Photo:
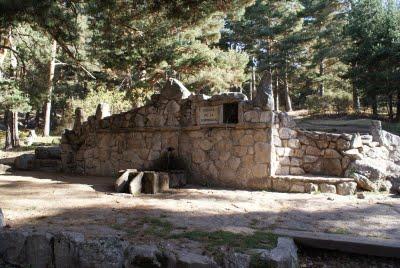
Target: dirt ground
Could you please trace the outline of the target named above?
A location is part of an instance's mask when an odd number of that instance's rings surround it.
[[[0,206],[3,210],[7,224],[12,228],[28,228],[78,231],[84,233],[89,237],[115,235],[135,239],[148,239],[149,228],[156,235],[168,235],[189,230],[213,231],[220,230],[249,233],[255,230],[269,230],[277,228],[345,234],[358,236],[400,240],[400,197],[388,194],[366,194],[366,199],[358,199],[354,196],[342,196],[330,194],[293,194],[256,191],[242,191],[215,189],[193,188],[180,189],[157,195],[134,197],[128,194],[118,194],[113,192],[113,178],[71,176],[67,175],[35,172],[18,172],[13,174],[0,176]]]

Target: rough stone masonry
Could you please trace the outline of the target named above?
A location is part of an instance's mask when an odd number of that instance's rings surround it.
[[[171,79],[161,93],[153,95],[148,105],[120,114],[109,115],[108,105],[100,104],[95,115],[91,116],[84,123],[81,109],[77,109],[74,128],[65,132],[62,138],[61,151],[62,165],[63,171],[85,174],[111,176],[124,169],[151,170],[161,170],[177,168],[170,164],[179,163],[179,168],[187,170],[189,183],[210,185],[235,188],[274,189],[272,185],[277,175],[298,175],[311,174],[353,178],[359,187],[369,190],[377,190],[388,187],[384,180],[395,178],[400,172],[400,148],[397,136],[383,132],[377,125],[371,131],[373,135],[339,134],[306,131],[297,129],[295,124],[287,114],[274,112],[270,92],[260,87],[254,100],[250,101],[243,94],[236,92],[211,96],[191,94],[179,81]],[[357,172],[359,168],[366,169],[358,162],[369,158],[383,160],[390,171],[391,176],[382,175],[377,178],[370,176],[371,172]],[[323,185],[324,189],[329,192],[335,192],[331,185]]]

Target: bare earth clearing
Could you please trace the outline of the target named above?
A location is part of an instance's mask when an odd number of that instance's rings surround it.
[[[26,228],[79,231],[89,237],[115,235],[130,239],[155,239],[190,230],[200,230],[209,232],[217,230],[224,230],[234,232],[251,232],[255,230],[268,230],[276,228],[334,233],[386,239],[400,240],[400,198],[387,194],[367,194],[366,199],[358,199],[354,196],[344,196],[324,194],[295,194],[192,188],[173,190],[169,193],[150,196],[133,197],[127,194],[113,194],[113,178],[95,177],[84,177],[35,172],[18,172],[11,175],[0,175],[0,206],[3,210],[7,224],[12,228]]]

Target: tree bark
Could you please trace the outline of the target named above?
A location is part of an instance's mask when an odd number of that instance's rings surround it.
[[[388,115],[389,119],[391,119],[392,120],[394,115],[393,108],[393,93],[390,93],[388,96],[387,103],[388,101]]]
[[[275,100],[275,111],[279,111],[279,104],[280,106],[279,101],[279,79],[278,72],[276,72],[276,77],[275,88],[275,92],[274,96]]]
[[[360,99],[358,90],[354,85],[353,87],[353,109],[354,109],[356,113],[360,113]]]
[[[378,102],[377,97],[378,96],[374,95],[372,101],[372,106],[373,114],[374,116],[378,116]]]
[[[13,148],[21,146],[20,145],[19,133],[18,126],[18,112],[12,112],[12,137],[12,144]]]
[[[55,62],[57,46],[57,42],[54,40],[52,45],[51,54],[51,59],[49,63],[49,69],[48,86],[47,99],[45,111],[44,130],[43,136],[48,136],[50,135],[50,131],[51,111],[51,103],[53,88],[53,82],[55,67]]]
[[[288,112],[292,111],[292,106],[291,99],[289,91],[288,79],[288,75],[286,71],[285,70],[284,87],[285,107],[287,113]]]
[[[319,76],[321,80],[320,83],[318,92],[320,96],[324,96],[325,87],[324,86],[324,82],[322,81],[322,77],[324,74],[324,72],[325,68],[324,63],[322,59],[319,65]]]
[[[6,129],[5,145],[4,148],[6,150],[12,149],[12,119],[11,121],[12,113],[10,110],[6,110],[5,113],[4,118],[4,122]]]

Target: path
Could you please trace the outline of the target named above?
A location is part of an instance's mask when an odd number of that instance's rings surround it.
[[[152,217],[171,222],[176,230],[200,229],[207,230],[250,231],[254,229],[265,229],[284,228],[292,230],[313,231],[344,234],[385,239],[400,239],[400,198],[391,195],[377,194],[367,194],[367,198],[363,200],[352,197],[324,194],[296,194],[208,189],[188,189],[174,190],[169,193],[152,196],[133,197],[127,194],[117,194],[112,192],[113,178],[82,177],[34,172],[19,172],[12,175],[0,175],[0,206],[3,210],[7,223],[12,227],[63,229],[84,232],[89,236],[104,235],[138,235],[143,227],[143,217]]]

